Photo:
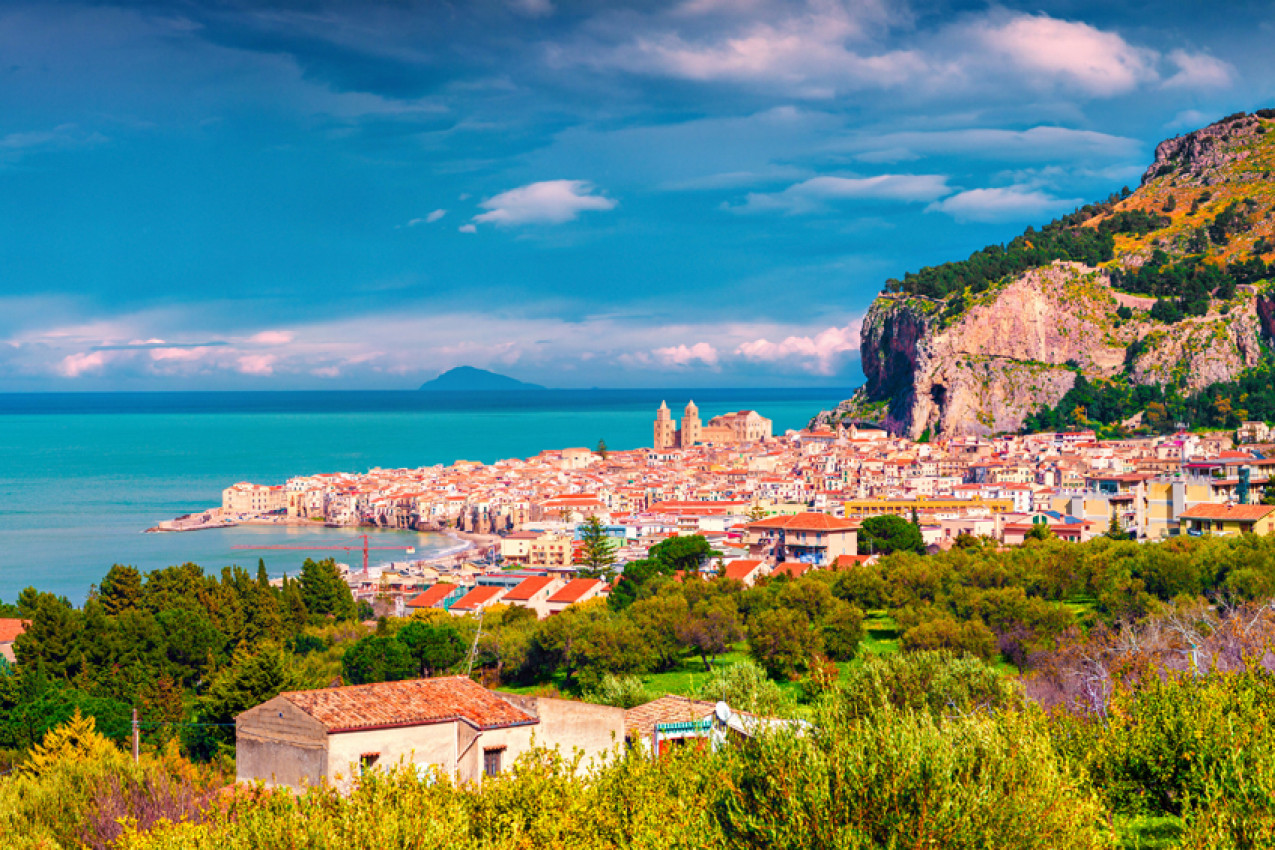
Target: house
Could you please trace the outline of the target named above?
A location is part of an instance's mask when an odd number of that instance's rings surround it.
[[[776,561],[793,560],[827,567],[841,554],[857,555],[857,522],[814,512],[803,512],[794,515],[775,516],[749,523],[747,529],[749,546],[765,553]]]
[[[788,561],[777,565],[771,572],[771,577],[782,576],[786,576],[793,579],[798,578],[812,568],[810,564],[798,562]],[[838,556],[838,560],[846,556]]]
[[[548,614],[554,614],[559,613],[571,605],[587,601],[600,596],[607,584],[599,579],[576,578],[570,581],[546,599],[545,604]]]
[[[541,620],[550,614],[548,601],[553,594],[564,587],[564,582],[560,579],[549,576],[536,576],[527,578],[511,590],[501,599],[501,603],[532,609]]]
[[[11,618],[0,618],[0,657],[11,663],[16,663],[16,659],[13,646],[17,638],[24,633],[29,624],[26,620]]]
[[[1208,534],[1227,535],[1254,533],[1265,536],[1275,529],[1275,506],[1255,504],[1220,504],[1204,503],[1190,507],[1178,517],[1181,533],[1197,536]]]
[[[758,578],[766,575],[766,567],[764,561],[757,559],[739,559],[725,564],[722,571],[723,577],[741,582],[750,587],[754,585]]]
[[[362,772],[377,767],[412,767],[423,774],[435,769],[459,782],[481,782],[484,776],[496,776],[531,746],[558,747],[569,753],[579,748],[588,760],[612,749],[625,733],[623,709],[564,700],[496,694],[466,677],[457,676],[300,691],[286,692],[236,716],[236,779],[297,788],[325,783],[347,790]]]
[[[472,589],[448,608],[449,613],[458,616],[479,613],[481,609],[501,602],[504,595],[507,591],[505,587],[494,585],[479,585]]]
[[[446,583],[438,583],[408,600],[405,607],[412,611],[434,608],[447,608],[464,594],[465,589],[457,585]]]
[[[639,747],[654,755],[663,755],[676,746],[706,747],[716,738],[718,742],[733,738],[749,738],[764,729],[788,728],[800,733],[810,727],[805,721],[760,717],[751,713],[731,710],[725,703],[716,703],[673,695],[667,695],[625,711],[624,720],[626,741],[630,747]]]

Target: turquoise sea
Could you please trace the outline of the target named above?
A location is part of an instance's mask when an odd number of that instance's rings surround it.
[[[803,427],[812,415],[849,396],[850,388],[821,389],[566,390],[508,393],[324,392],[0,394],[0,600],[11,601],[26,585],[63,594],[78,604],[113,563],[132,564],[145,571],[192,560],[211,572],[233,563],[254,567],[260,554],[272,575],[297,571],[307,552],[236,552],[231,545],[356,545],[353,529],[275,529],[255,527],[170,534],[142,534],[159,521],[220,504],[221,489],[240,480],[274,484],[300,474],[430,465],[464,459],[489,462],[508,457],[528,457],[545,449],[596,445],[601,438],[614,450],[650,445],[653,412],[665,398],[677,417],[688,398],[694,398],[704,419],[731,410],[754,409],[774,420],[776,432]],[[418,558],[456,545],[450,538],[406,532],[378,532],[373,545],[416,546]],[[373,563],[408,557],[385,551]],[[355,564],[361,555],[336,553],[339,559]]]

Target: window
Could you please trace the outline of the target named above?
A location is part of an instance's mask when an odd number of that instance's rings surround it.
[[[360,774],[366,773],[369,770],[379,761],[380,753],[365,753],[360,756],[359,762],[360,770]]]
[[[498,748],[496,749],[485,749],[483,753],[483,770],[485,775],[489,777],[496,777],[501,771],[502,756],[504,748]]]

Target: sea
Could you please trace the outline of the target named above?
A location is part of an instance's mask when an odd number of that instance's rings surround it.
[[[0,601],[11,602],[25,586],[53,592],[79,605],[114,563],[131,565],[145,571],[192,561],[212,573],[234,563],[255,570],[260,557],[271,575],[296,574],[305,558],[333,556],[344,563],[361,564],[360,541],[356,529],[242,527],[175,533],[142,533],[162,520],[220,505],[222,489],[239,481],[279,485],[292,476],[327,472],[362,472],[374,468],[411,468],[464,460],[489,462],[567,447],[595,447],[601,439],[614,451],[651,445],[653,415],[661,401],[667,401],[676,419],[692,397],[705,420],[723,412],[752,409],[773,420],[776,433],[802,428],[814,414],[850,396],[851,388],[781,389],[616,389],[479,392],[368,391],[88,393],[0,394]],[[372,531],[372,565],[440,555],[458,545],[452,537],[406,531]],[[234,546],[294,546],[289,550],[238,549]]]

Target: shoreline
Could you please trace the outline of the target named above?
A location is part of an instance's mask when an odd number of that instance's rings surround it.
[[[420,534],[432,534],[452,539],[456,543],[431,556],[413,562],[427,565],[463,562],[466,553],[477,550],[485,554],[490,548],[499,545],[500,536],[492,534],[482,534],[450,528],[386,528],[379,526],[341,524],[324,521],[320,522],[296,517],[257,517],[238,519],[224,519],[219,517],[221,508],[213,508],[209,510],[183,515],[146,529],[141,533],[179,533],[215,529],[229,529],[247,526],[287,528],[360,529],[371,531],[396,531]]]

